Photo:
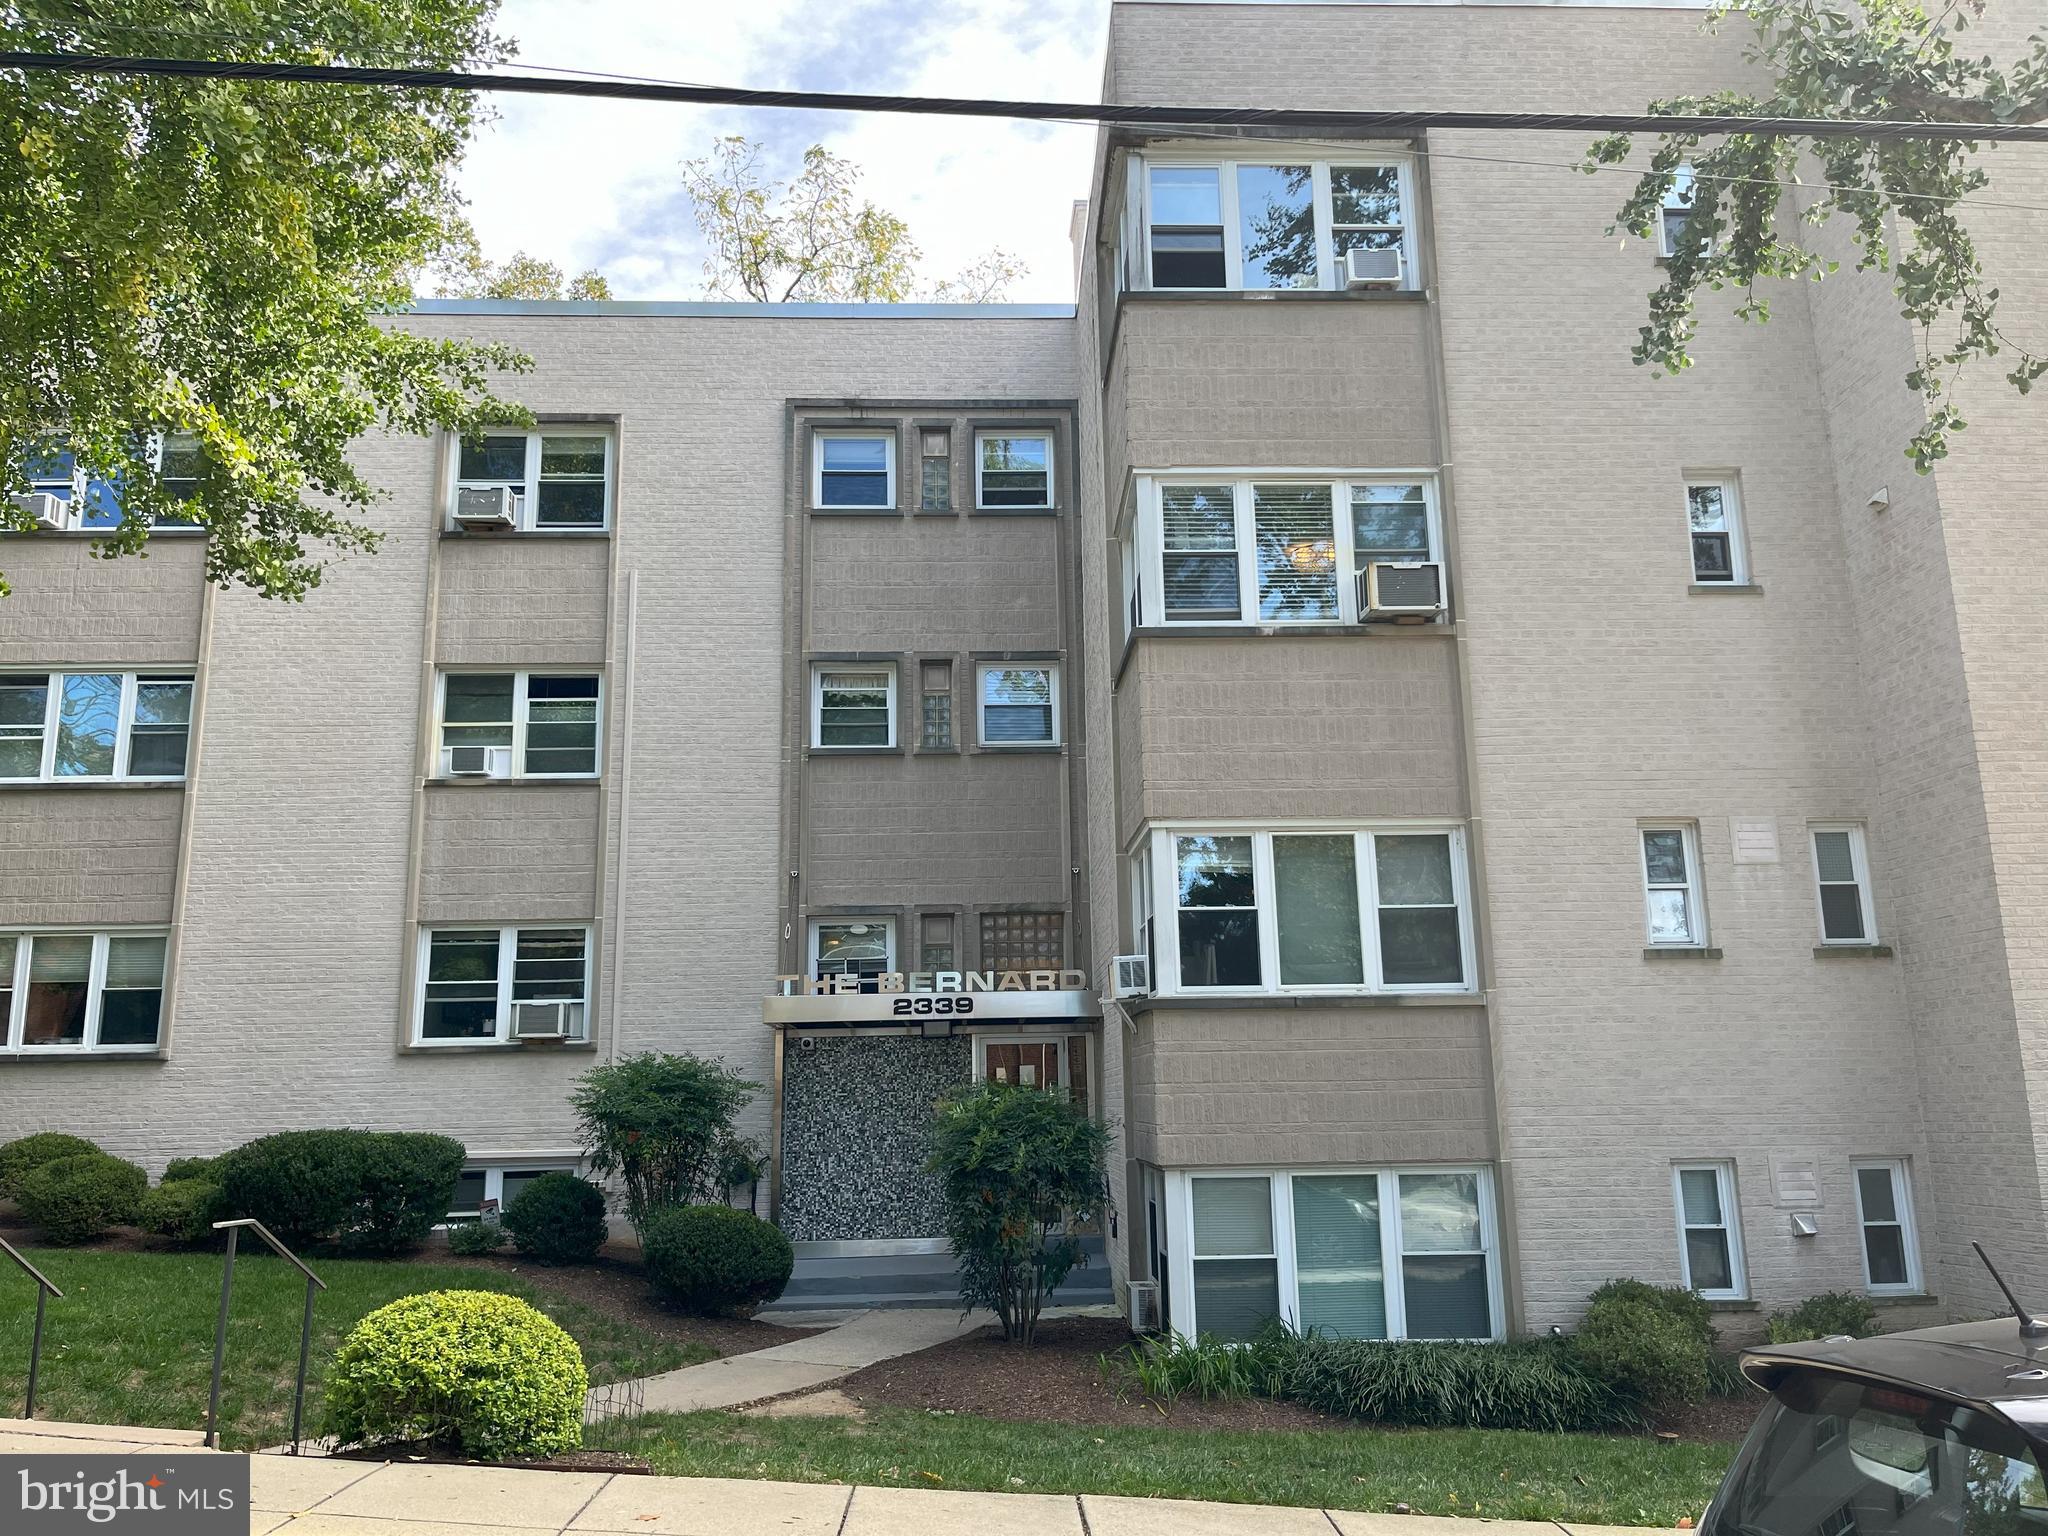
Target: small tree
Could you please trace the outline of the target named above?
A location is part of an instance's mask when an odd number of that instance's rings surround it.
[[[721,1062],[684,1054],[644,1053],[590,1069],[579,1081],[571,1100],[589,1165],[600,1176],[616,1176],[624,1186],[627,1218],[644,1237],[644,1221],[652,1212],[672,1206],[725,1201],[732,1186],[757,1178],[763,1166],[760,1149],[735,1131],[735,1118],[761,1088]]]
[[[1059,1091],[1004,1083],[982,1083],[958,1093],[937,1106],[931,1169],[942,1177],[948,1237],[960,1266],[962,1298],[967,1307],[986,1306],[997,1313],[1008,1341],[1030,1345],[1046,1299],[1085,1258],[1072,1225],[1094,1218],[1106,1207],[1106,1160],[1110,1133]]]

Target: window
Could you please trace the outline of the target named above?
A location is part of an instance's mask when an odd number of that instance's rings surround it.
[[[1051,665],[986,665],[979,668],[980,741],[984,747],[1058,745],[1060,738],[1058,667]]]
[[[1705,929],[1699,891],[1696,834],[1692,825],[1642,828],[1640,834],[1646,898],[1646,938],[1649,945],[1700,947],[1705,941]]]
[[[810,926],[811,974],[819,980],[837,976],[857,976],[868,980],[861,990],[875,991],[874,978],[895,971],[895,923],[890,918],[857,916],[817,919]]]
[[[1366,831],[1325,827],[1273,832],[1155,832],[1148,888],[1174,890],[1173,976],[1154,974],[1155,986],[1164,991],[1469,991],[1470,915],[1462,834],[1455,829]]]
[[[1236,1340],[1250,1339],[1276,1317],[1295,1329],[1349,1339],[1488,1339],[1501,1334],[1500,1291],[1490,1169],[1384,1169],[1187,1175],[1188,1285],[1194,1315],[1176,1319],[1178,1329]]]
[[[1297,478],[1263,477],[1231,481],[1140,478],[1137,526],[1126,579],[1131,624],[1329,624],[1361,622],[1360,575],[1374,562],[1440,561],[1441,533],[1433,479],[1362,476]]]
[[[442,674],[439,772],[465,777],[473,770],[488,777],[592,777],[598,774],[600,679],[594,674],[487,673],[450,672]],[[475,758],[457,754],[480,748],[485,752],[478,769]]]
[[[1391,159],[1344,163],[1284,153],[1257,160],[1180,161],[1178,157],[1153,158],[1146,163],[1143,196],[1150,288],[1159,289],[1253,290],[1343,288],[1342,255],[1353,248],[1403,251],[1404,285],[1414,264],[1409,250],[1405,162]]]
[[[989,432],[976,435],[976,506],[981,509],[1044,509],[1053,507],[1052,470],[1052,437],[1050,433],[1007,433]]]
[[[956,919],[953,913],[925,913],[920,918],[921,933],[918,970],[925,972],[958,969],[958,950],[956,940]]]
[[[817,432],[814,437],[813,507],[824,509],[886,510],[895,508],[895,464],[896,440],[893,433]]]
[[[980,967],[985,970],[1005,971],[1060,970],[1064,964],[1064,914],[1056,911],[1033,912],[985,912],[980,915]]]
[[[1146,956],[1153,987],[1158,986],[1158,962],[1155,949],[1154,912],[1151,861],[1149,849],[1142,848],[1130,856],[1131,939],[1134,953]]]
[[[1875,928],[1864,829],[1859,825],[1847,825],[1812,828],[1812,837],[1822,940],[1824,944],[1874,944]]]
[[[1677,168],[1671,187],[1667,189],[1659,210],[1659,255],[1668,259],[1687,245],[1692,212],[1695,177],[1692,166],[1686,165]],[[1695,242],[1703,248],[1703,253],[1712,251],[1711,241],[1700,240]]]
[[[888,748],[896,746],[895,717],[896,669],[890,665],[861,665],[857,666],[820,666],[813,668],[812,705],[812,743],[815,748]]]
[[[476,1220],[488,1209],[500,1212],[531,1183],[550,1172],[577,1172],[573,1164],[559,1163],[511,1167],[482,1167],[465,1169],[459,1177],[452,1206],[447,1214],[450,1221]]]
[[[459,444],[456,490],[510,487],[514,493],[516,527],[523,531],[546,532],[601,531],[609,527],[615,446],[611,432],[596,425],[559,425],[528,432],[493,431],[473,442]]]
[[[1750,581],[1741,524],[1739,488],[1734,478],[1688,479],[1686,487],[1694,582],[1746,585]]]
[[[160,933],[66,933],[0,934],[0,1049],[19,1053],[155,1050],[160,1034],[167,939]]]
[[[1906,1164],[1901,1160],[1889,1159],[1855,1163],[1852,1170],[1856,1181],[1858,1219],[1861,1232],[1866,1288],[1874,1293],[1911,1294],[1921,1290]]]
[[[921,433],[921,509],[929,511],[947,511],[952,507],[951,481],[950,434],[944,429],[923,429]]]
[[[191,674],[111,673],[0,673],[0,781],[150,780],[175,781],[185,777],[193,686]]]
[[[952,717],[952,664],[942,661],[923,663],[921,667],[921,723],[920,746],[922,750],[945,751],[954,748]]]
[[[422,946],[418,1001],[418,1044],[492,1044],[523,1037],[588,1039],[589,929],[582,927],[507,927],[427,929]]]
[[[1710,1299],[1742,1299],[1747,1293],[1739,1229],[1735,1218],[1734,1169],[1730,1162],[1675,1166],[1673,1172],[1678,1218],[1682,1283]]]

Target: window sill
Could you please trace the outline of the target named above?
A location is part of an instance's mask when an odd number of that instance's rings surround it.
[[[912,513],[912,517],[923,518],[957,520],[961,514],[958,509],[948,508],[930,508],[920,507]]]
[[[970,516],[979,517],[1055,517],[1060,515],[1063,509],[1057,506],[1049,507],[978,507],[971,509]]]
[[[899,756],[904,755],[906,749],[901,746],[830,746],[812,745],[807,750],[807,756],[819,757]]]
[[[421,780],[424,787],[465,789],[490,787],[505,788],[594,787],[602,783],[601,776],[573,777],[547,777],[519,776],[500,778],[464,775],[459,777],[431,776]]]
[[[1718,947],[1691,945],[1651,945],[1644,948],[1643,955],[1646,960],[1680,959],[1717,960],[1723,958],[1723,950]]]
[[[1688,590],[1690,594],[1698,595],[1715,594],[1733,594],[1759,596],[1764,595],[1764,588],[1759,584],[1752,582],[1743,583],[1727,582],[1694,582],[1689,585]]]
[[[0,792],[45,789],[71,790],[83,788],[113,789],[127,791],[184,790],[190,780],[184,779],[133,779],[99,778],[87,776],[68,776],[44,780],[0,780]]]
[[[1815,957],[1887,958],[1895,954],[1891,945],[1874,944],[1826,944],[1814,946],[1813,953]]]
[[[403,1054],[422,1056],[515,1052],[532,1052],[536,1054],[590,1052],[596,1049],[594,1040],[565,1042],[549,1041],[519,1041],[504,1040],[438,1044],[413,1041],[400,1048]]]
[[[1479,1007],[1487,1002],[1484,992],[1452,993],[1385,993],[1300,995],[1247,994],[1227,997],[1178,995],[1123,999],[1121,1005],[1127,1013],[1136,1014],[1160,1010],[1210,1011],[1219,1010],[1294,1010],[1321,1008]]]
[[[973,749],[977,755],[1060,755],[1064,750],[1064,745],[1057,743],[1028,743],[996,744],[982,743]]]
[[[1710,1313],[1753,1313],[1761,1310],[1761,1304],[1753,1299],[1731,1298],[1727,1299],[1705,1299],[1705,1303]]]
[[[1915,1308],[1939,1305],[1939,1296],[1927,1293],[1865,1293],[1873,1307],[1880,1309],[1897,1308]]]
[[[811,506],[807,510],[810,515],[826,517],[870,517],[901,518],[905,509],[894,506],[834,507]]]
[[[442,528],[439,536],[445,540],[509,541],[540,540],[603,540],[612,537],[611,529],[496,529],[488,531],[456,528]]]
[[[150,1061],[167,1059],[167,1049],[161,1046],[126,1048],[27,1047],[13,1050],[0,1049],[0,1064],[45,1061],[77,1062],[84,1061]]]
[[[1425,289],[1415,288],[1307,289],[1126,289],[1118,295],[1119,305],[1129,302],[1275,302],[1288,303],[1311,302],[1425,302],[1427,297]]]

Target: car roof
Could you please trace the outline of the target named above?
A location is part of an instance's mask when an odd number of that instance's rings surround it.
[[[2038,1433],[2048,1431],[2048,1336],[2023,1338],[2016,1318],[1947,1325],[1863,1339],[1840,1337],[1790,1344],[1753,1346],[1742,1351],[1743,1374],[1766,1389],[1789,1370],[1804,1367],[1857,1376],[1975,1404],[1995,1406],[2002,1415]]]

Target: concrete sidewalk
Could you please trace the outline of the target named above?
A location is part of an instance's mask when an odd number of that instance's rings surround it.
[[[973,1492],[515,1469],[260,1455],[253,1457],[249,1536],[567,1536],[573,1533],[633,1533],[637,1536],[1644,1536],[1630,1528],[1372,1514],[1333,1510],[1112,1497]],[[0,1453],[160,1452],[169,1446],[202,1454],[197,1433],[0,1419]]]

